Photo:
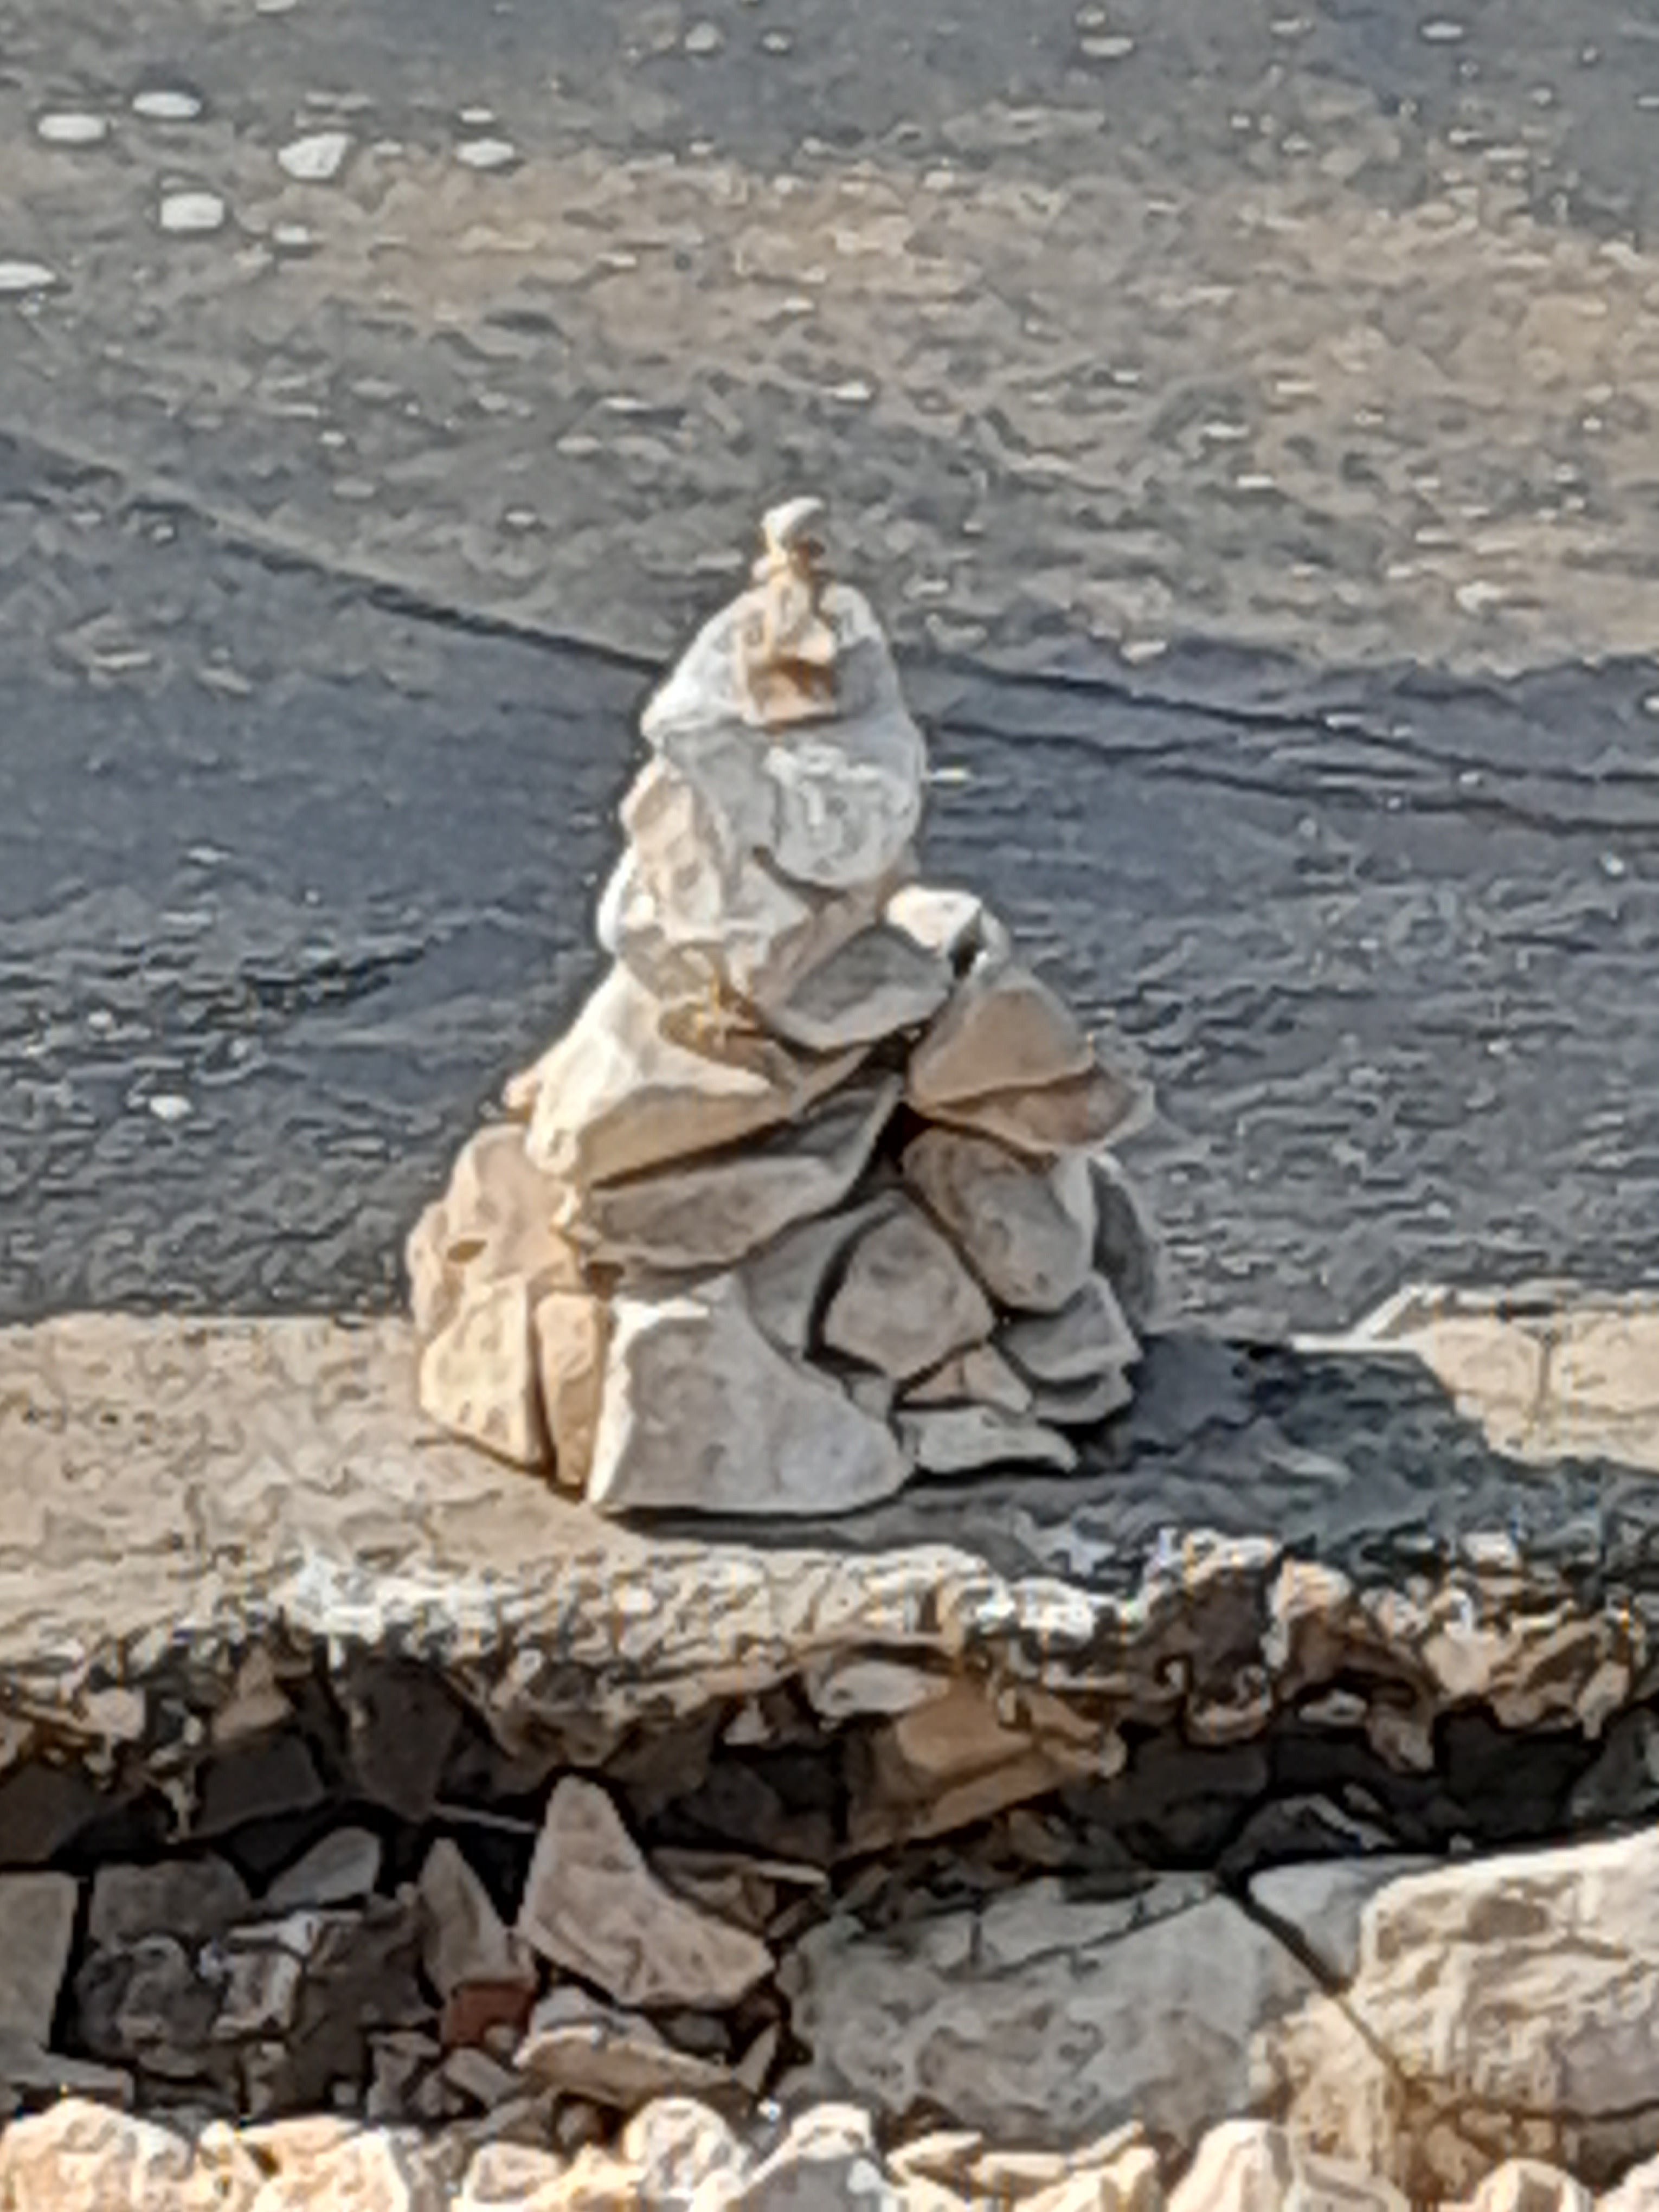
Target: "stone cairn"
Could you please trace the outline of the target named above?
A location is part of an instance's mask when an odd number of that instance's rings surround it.
[[[424,1411],[446,1429],[556,1480],[599,1508],[817,1514],[867,1506],[907,1480],[1001,1465],[1073,1470],[1077,1431],[1121,1410],[1158,1294],[1158,1245],[1133,1189],[1107,1147],[1145,1119],[1149,1093],[1100,1052],[975,895],[919,881],[915,846],[923,807],[927,753],[866,600],[823,573],[820,502],[801,498],[768,514],[753,586],[703,627],[642,716],[651,755],[621,808],[628,844],[599,903],[598,937],[614,963],[567,1033],[505,1090],[506,1116],[471,1137],[407,1247]]]

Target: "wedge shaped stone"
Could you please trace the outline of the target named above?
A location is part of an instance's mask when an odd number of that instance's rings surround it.
[[[530,1163],[521,1125],[493,1123],[477,1132],[460,1148],[447,1192],[422,1212],[404,1249],[413,1316],[422,1337],[430,1338],[453,1320],[469,1291],[516,1277],[522,1278],[533,1297],[556,1288],[575,1288],[580,1282],[578,1255],[552,1225],[563,1188]]]
[[[902,885],[885,903],[884,920],[923,947],[946,958],[958,972],[983,953],[1000,959],[1008,956],[1011,942],[1006,929],[976,894],[968,890],[915,883]]]
[[[519,1932],[543,1957],[593,1984],[622,2005],[723,2008],[735,2004],[773,1969],[771,1953],[757,1936],[714,1917],[672,1892],[653,1875],[605,1790],[577,1777],[566,1776],[552,1792],[528,1873],[517,1924]]]
[[[1151,1115],[1151,1091],[1124,1072],[1097,1066],[1080,1077],[1036,1089],[1016,1088],[951,1103],[938,1109],[930,1117],[947,1126],[988,1136],[1038,1160],[1049,1160],[1068,1152],[1089,1150],[1135,1133]]]
[[[701,1048],[696,1003],[669,1008],[618,964],[590,997],[574,1025],[533,1070],[536,1097],[524,1146],[532,1164],[580,1188],[662,1168],[750,1137],[793,1118],[853,1073],[859,1054],[805,1060],[774,1041],[752,1033],[723,1034],[705,1024],[708,1049]]]
[[[524,1467],[544,1467],[549,1455],[538,1378],[530,1292],[521,1279],[509,1278],[473,1291],[448,1325],[427,1345],[420,1363],[418,1389],[421,1408],[441,1426]]]
[[[787,1127],[736,1151],[590,1189],[569,1222],[570,1234],[597,1261],[629,1269],[672,1271],[726,1267],[751,1255],[799,1221],[831,1211],[846,1199],[867,1164],[899,1095],[898,1079],[855,1084]]]
[[[1035,1383],[1064,1387],[1090,1382],[1137,1359],[1140,1349],[1105,1278],[1095,1273],[1058,1312],[1013,1322],[999,1335],[999,1347]]]
[[[758,1329],[732,1278],[720,1278],[692,1294],[649,1302],[618,1296],[587,1498],[603,1511],[683,1507],[737,1514],[819,1514],[853,1510],[892,1494],[904,1480],[905,1463],[890,1429],[859,1407],[835,1379],[786,1358]]]
[[[1030,1384],[1012,1367],[994,1344],[982,1344],[952,1357],[907,1389],[903,1403],[918,1407],[978,1403],[1015,1415],[1030,1411],[1034,1400]]]
[[[1013,1089],[1036,1089],[1085,1075],[1095,1065],[1090,1041],[1059,995],[1018,961],[981,958],[958,986],[949,1004],[911,1057],[907,1077],[907,1096],[917,1110],[931,1116],[953,1103]]]
[[[742,1264],[738,1272],[746,1303],[757,1324],[781,1350],[803,1353],[813,1340],[828,1285],[843,1254],[866,1229],[887,1216],[900,1201],[896,1192],[797,1225]]]
[[[732,2077],[727,2068],[672,2046],[647,2017],[606,2002],[572,1984],[554,1989],[536,2008],[514,2057],[514,2066],[539,2085],[614,2111],[633,2112],[656,2097],[704,2095],[728,2086]]]
[[[782,1003],[763,1005],[767,1024],[794,1045],[819,1053],[871,1045],[925,1024],[935,1015],[951,993],[953,979],[948,962],[898,929],[878,925],[853,938],[803,977]]]
[[[911,1202],[901,1201],[887,1217],[867,1230],[853,1248],[842,1279],[824,1317],[823,1340],[830,1347],[902,1382],[988,1338],[996,1318],[989,1302],[946,1238]]]
[[[1086,1162],[1079,1156],[1040,1168],[981,1136],[932,1128],[913,1140],[903,1153],[902,1174],[949,1234],[983,1285],[1000,1303],[1019,1312],[1057,1313],[1083,1288],[1091,1272],[1096,1227],[1093,1194]]]
[[[608,1309],[603,1301],[586,1292],[555,1291],[540,1300],[534,1310],[533,1324],[541,1400],[554,1455],[555,1472],[561,1487],[580,1493],[586,1482],[599,1411],[609,1324]]]
[[[1135,1393],[1128,1376],[1121,1369],[1115,1369],[1089,1382],[1066,1385],[1042,1385],[1033,1388],[1030,1411],[1035,1419],[1061,1429],[1093,1427],[1131,1405]]]
[[[1043,1466],[1061,1473],[1073,1473],[1079,1464],[1076,1449],[1064,1436],[1035,1420],[1001,1412],[989,1405],[968,1405],[900,1412],[897,1421],[901,1443],[921,1473],[949,1476],[996,1466]]]

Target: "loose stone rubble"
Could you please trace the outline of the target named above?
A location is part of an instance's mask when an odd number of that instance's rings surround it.
[[[957,1477],[992,1466],[1076,1467],[1066,1430],[1093,1428],[1129,1404],[1141,1331],[1157,1316],[1158,1242],[1107,1143],[1131,1133],[1150,1107],[1145,1086],[1098,1048],[971,894],[925,885],[915,874],[927,761],[883,638],[864,599],[822,574],[818,503],[803,499],[769,514],[757,583],[702,630],[643,714],[652,755],[621,809],[628,844],[599,904],[599,939],[614,963],[564,1036],[506,1087],[507,1121],[477,1133],[409,1242],[422,1407],[446,1428],[615,1512],[667,1508],[771,1516],[855,1510],[898,1490],[912,1473]]]

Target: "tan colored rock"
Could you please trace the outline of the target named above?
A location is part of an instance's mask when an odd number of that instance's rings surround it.
[[[1081,1077],[1036,1089],[1014,1089],[953,1102],[930,1117],[946,1126],[986,1137],[1041,1162],[1069,1153],[1085,1152],[1134,1135],[1150,1118],[1152,1101],[1150,1089],[1120,1070],[1097,1067]]]
[[[1594,2212],[1594,2202],[1589,2189],[1559,2168],[1538,2160],[1510,2160],[1484,2179],[1470,2203],[1469,2212]]]
[[[962,2188],[972,2183],[976,2161],[984,2148],[984,2136],[979,2130],[934,2129],[901,2143],[889,2153],[888,2166],[898,2180],[923,2179],[954,2188]]]
[[[332,2212],[448,2212],[450,2197],[441,2149],[410,2130],[353,2129],[312,2153],[300,2153],[296,2142],[253,2199],[251,2212],[316,2212],[320,2205]],[[266,2132],[266,2145],[283,2140],[272,2130]]]
[[[507,2141],[483,2144],[470,2160],[453,2212],[562,2212],[556,2191],[567,2172],[566,2161],[555,2152],[533,2145]]]
[[[858,933],[801,977],[781,1003],[763,1003],[760,1010],[769,1026],[796,1047],[816,1053],[833,1053],[875,1043],[921,1026],[936,1014],[951,991],[953,976],[948,961],[919,945],[912,936],[900,930],[879,925]]]
[[[724,1267],[745,1260],[803,1219],[830,1212],[845,1200],[869,1161],[899,1095],[897,1079],[854,1085],[787,1126],[732,1153],[585,1191],[567,1224],[574,1240],[599,1261],[629,1268],[671,1272]]]
[[[902,1154],[903,1175],[946,1231],[994,1298],[1017,1311],[1056,1313],[1084,1287],[1092,1271],[1096,1223],[1092,1188],[1086,1162],[1080,1158],[1064,1159],[1044,1170],[1034,1167],[986,1138],[932,1128],[913,1140]]]
[[[911,1056],[907,1073],[907,1098],[917,1111],[930,1117],[959,1102],[1012,1090],[1038,1089],[1085,1075],[1093,1066],[1093,1048],[1070,1011],[1054,992],[1018,961],[981,958],[960,983],[947,1006]]]
[[[711,2196],[708,2212],[905,2212],[902,2198],[885,2178],[869,2115],[851,2106],[827,2103],[802,2112],[789,2126],[782,2141],[734,2192]],[[693,2212],[705,2212],[705,2203],[698,2201]]]
[[[514,1122],[487,1125],[461,1146],[446,1193],[422,1212],[406,1245],[405,1260],[416,1326],[423,1340],[434,1337],[453,1319],[468,1290],[519,1277],[534,1297],[553,1289],[580,1287],[580,1266],[573,1247],[553,1226],[562,1187],[532,1165],[525,1151],[524,1129]]]
[[[829,1279],[853,1240],[890,1213],[901,1200],[895,1192],[820,1218],[803,1222],[743,1262],[738,1271],[746,1304],[760,1328],[782,1350],[797,1355],[808,1351],[817,1334]]]
[[[247,2212],[263,2177],[252,2160],[210,2144],[207,2160],[200,2164],[188,2141],[173,2130],[71,2096],[34,2115],[13,2119],[0,2134],[0,2204],[9,2212]]]
[[[902,1401],[907,1407],[924,1407],[978,1403],[1013,1416],[1028,1413],[1032,1409],[1033,1394],[1030,1384],[1012,1368],[994,1344],[983,1344],[953,1357],[907,1389]]]
[[[533,1957],[526,1942],[505,1926],[484,1885],[453,1839],[441,1837],[431,1845],[422,1865],[418,1883],[423,1971],[440,1996],[446,2000],[467,1984],[534,1985],[537,1977]]]
[[[51,2040],[53,2019],[74,1937],[80,1885],[69,1875],[46,1872],[0,1873],[0,2036],[15,2038],[44,2049]]]
[[[550,1291],[535,1305],[532,1322],[541,1401],[553,1452],[555,1475],[562,1488],[580,1494],[587,1480],[600,1411],[610,1327],[608,1309],[605,1302],[585,1291]]]
[[[1106,1279],[1092,1273],[1076,1294],[1055,1313],[1019,1319],[1008,1325],[997,1338],[1000,1350],[1035,1383],[1062,1387],[1093,1382],[1135,1361],[1140,1348]]]
[[[848,1259],[841,1284],[823,1318],[823,1336],[827,1346],[902,1382],[988,1339],[996,1321],[994,1309],[948,1241],[912,1203],[902,1202],[859,1237]]]
[[[728,2069],[672,2046],[646,2016],[611,2003],[571,1984],[555,1988],[532,2011],[526,2035],[514,2053],[514,2065],[541,2086],[615,2110],[629,2111],[665,2095],[694,2096],[722,2091],[731,2081]]]
[[[727,1035],[719,1054],[704,1048],[690,1010],[667,1007],[619,964],[599,983],[574,1024],[533,1070],[536,1102],[523,1143],[532,1166],[579,1188],[662,1168],[752,1136],[793,1118],[851,1075],[862,1053],[847,1051],[825,1059],[803,1058],[756,1031]]]
[[[897,1444],[885,1425],[860,1409],[834,1379],[785,1358],[757,1329],[729,1276],[700,1286],[697,1294],[647,1302],[618,1297],[587,1497],[604,1511],[678,1506],[735,1513],[823,1513],[848,1510],[890,1495],[902,1486],[907,1470]]]
[[[757,1938],[706,1914],[672,1893],[653,1875],[606,1792],[592,1783],[567,1776],[552,1792],[527,1877],[518,1923],[520,1933],[545,1958],[595,1984],[623,2005],[720,2008],[735,2004],[773,1969],[771,1954]]]
[[[1261,2121],[1235,2120],[1217,2126],[1206,2136],[1188,2172],[1176,2186],[1170,2200],[1170,2212],[1287,2212],[1296,2177],[1290,2141],[1284,2130]]]
[[[1142,2145],[1127,2152],[1110,2166],[1080,2167],[1023,2201],[1018,2212],[1164,2212],[1164,2198],[1157,2156],[1149,2146]]]
[[[440,1425],[524,1468],[544,1467],[550,1450],[540,1401],[531,1293],[522,1279],[511,1278],[482,1286],[470,1294],[445,1328],[426,1346],[420,1362],[418,1388],[421,1409]]]
[[[1002,1412],[989,1404],[930,1407],[898,1413],[897,1424],[900,1444],[920,1473],[945,1477],[999,1467],[1047,1468],[1061,1474],[1073,1473],[1079,1463],[1076,1449],[1065,1436],[1036,1420]]]

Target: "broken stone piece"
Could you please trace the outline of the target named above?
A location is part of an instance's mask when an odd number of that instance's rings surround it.
[[[217,1935],[246,1912],[251,1901],[247,1887],[229,1863],[210,1853],[140,1865],[113,1863],[100,1868],[94,1876],[88,1921],[88,1940],[94,1949],[126,1943],[152,1934],[167,1933],[186,1943]]]
[[[1170,1298],[1166,1249],[1139,1188],[1110,1152],[1097,1152],[1091,1156],[1090,1170],[1094,1182],[1097,1218],[1096,1267],[1111,1286],[1128,1327],[1140,1336],[1167,1321]]]
[[[603,1511],[686,1506],[712,1512],[816,1514],[849,1510],[893,1493],[907,1472],[896,1441],[885,1425],[859,1408],[833,1378],[782,1356],[756,1327],[732,1279],[721,1277],[694,1294],[652,1301],[617,1297],[588,1497]]]
[[[537,1978],[533,1959],[522,1938],[510,1931],[496,1911],[489,1893],[456,1843],[441,1837],[433,1843],[422,1864],[417,1887],[422,1937],[421,1964],[434,1989],[446,2000],[466,1984],[499,1984],[533,1988]]]
[[[1080,1290],[1055,1313],[1017,1320],[1003,1330],[998,1339],[999,1348],[1035,1383],[1061,1386],[1087,1383],[1137,1360],[1140,1349],[1106,1279],[1091,1274]]]
[[[527,1877],[518,1922],[519,1931],[544,1957],[592,1982],[623,2006],[681,2006],[719,2009],[735,2004],[772,1970],[772,1954],[757,1938],[708,1915],[667,1889],[653,1874],[606,1792],[593,1784],[567,1776],[552,1792]]]
[[[934,1127],[915,1139],[902,1154],[903,1175],[946,1231],[982,1283],[1000,1304],[1019,1311],[1055,1314],[1081,1290],[1091,1273],[1096,1225],[1092,1188],[1086,1163],[1081,1157],[1067,1158],[1046,1169],[1036,1167],[984,1138]]]
[[[975,893],[967,890],[908,882],[893,893],[884,909],[884,920],[925,949],[945,958],[958,971],[981,954],[1000,961],[1009,954],[1010,940],[1006,928]]]
[[[600,1409],[610,1317],[607,1305],[586,1291],[553,1291],[537,1303],[532,1320],[541,1399],[554,1456],[554,1472],[560,1486],[580,1495],[587,1482]]]
[[[954,1356],[906,1390],[903,1402],[907,1407],[923,1407],[980,1403],[1002,1413],[1018,1415],[1031,1411],[1034,1397],[1030,1385],[1012,1368],[994,1344],[982,1344]]]
[[[343,1826],[329,1832],[270,1884],[262,1903],[265,1911],[279,1915],[296,1908],[335,1906],[354,1902],[373,1893],[379,1880],[382,1854],[380,1840],[371,1832],[358,1826]]]
[[[44,2048],[51,2040],[52,2022],[73,1943],[80,1885],[69,1875],[46,1872],[0,1874],[0,2034]]]
[[[817,1335],[827,1287],[842,1256],[860,1234],[888,1215],[899,1201],[896,1192],[796,1226],[740,1265],[738,1273],[745,1303],[757,1324],[780,1349],[797,1355],[806,1352]]]
[[[813,1052],[830,1053],[875,1043],[921,1026],[937,1013],[951,990],[952,976],[948,963],[901,930],[878,925],[853,937],[800,978],[781,1003],[763,1003],[761,1010],[769,1027],[793,1044]]]
[[[1036,1089],[1017,1088],[951,1103],[932,1116],[940,1123],[992,1139],[1037,1161],[1052,1161],[1068,1154],[1080,1154],[1135,1133],[1151,1115],[1151,1092],[1121,1072],[1097,1066],[1079,1078]]]
[[[556,1988],[535,2008],[513,2063],[520,2072],[564,2095],[583,2097],[607,2108],[629,2111],[655,2097],[673,2094],[694,2095],[723,2089],[731,2079],[727,2068],[672,2046],[647,2018],[570,1984]]]
[[[907,1071],[907,1098],[917,1111],[931,1118],[956,1103],[1013,1090],[1037,1089],[1083,1076],[1094,1066],[1093,1050],[1073,1014],[1053,990],[1018,962],[981,958],[962,981],[941,1015],[911,1056]]]
[[[1063,1474],[1073,1473],[1079,1465],[1078,1451],[1066,1437],[1038,1421],[1000,1411],[990,1405],[964,1405],[901,1411],[897,1419],[901,1441],[919,1472],[946,1477],[996,1467],[1045,1467]]]
[[[421,1360],[417,1386],[422,1409],[441,1425],[524,1468],[544,1466],[550,1454],[540,1402],[531,1293],[522,1279],[511,1278],[480,1287],[467,1298],[449,1324],[428,1343]]]
[[[560,1187],[528,1160],[521,1126],[511,1122],[489,1124],[460,1148],[447,1188],[420,1217],[404,1249],[413,1313],[422,1338],[432,1338],[453,1320],[468,1291],[508,1279],[522,1279],[534,1297],[553,1289],[579,1287],[580,1279],[576,1254],[552,1226]]]
[[[993,1308],[945,1237],[913,1205],[902,1203],[857,1239],[823,1323],[823,1341],[831,1347],[902,1382],[988,1338],[996,1320]]]

